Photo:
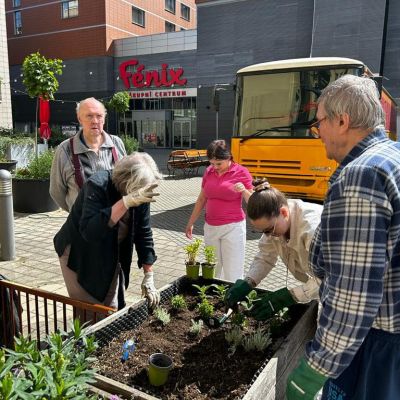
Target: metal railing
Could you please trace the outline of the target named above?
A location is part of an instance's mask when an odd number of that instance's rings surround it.
[[[28,336],[35,340],[39,343],[44,336],[61,329],[67,331],[71,322],[78,317],[84,322],[95,323],[99,320],[104,318],[116,311],[115,309],[101,305],[82,302],[68,297],[45,291],[40,289],[32,288],[5,280],[0,280],[0,318],[1,322],[0,331],[0,344],[8,347],[12,347],[14,337],[19,335]]]

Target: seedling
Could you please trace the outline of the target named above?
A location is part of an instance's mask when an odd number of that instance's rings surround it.
[[[232,316],[231,320],[232,324],[237,326],[240,327],[245,327],[248,325],[248,321],[246,317],[243,313],[239,312],[237,312]]]
[[[207,297],[206,293],[212,285],[204,285],[200,286],[195,284],[191,285],[198,290],[198,295],[200,299],[200,301],[204,301],[208,296]]]
[[[157,320],[159,320],[162,324],[163,326],[167,325],[170,321],[171,320],[170,315],[166,309],[162,307],[159,307],[154,310],[153,314]]]
[[[243,334],[241,328],[238,326],[234,326],[233,328],[225,332],[225,339],[228,343],[230,345],[229,348],[229,355],[232,356],[235,352],[237,348],[241,343],[242,342]]]
[[[214,307],[213,305],[209,303],[207,299],[203,299],[203,300],[197,307],[197,309],[199,313],[204,320],[208,320],[209,319],[213,316],[214,312]]]
[[[203,327],[203,320],[200,319],[200,320],[196,322],[195,320],[191,319],[191,322],[192,324],[189,331],[193,336],[199,336]]]
[[[246,352],[249,352],[255,350],[260,351],[260,352],[265,350],[272,342],[272,340],[269,332],[265,332],[262,328],[258,328],[255,332],[243,338],[242,345]]]
[[[223,301],[224,301],[225,295],[228,288],[228,285],[220,284],[222,285],[215,284],[210,285],[212,286],[218,298],[218,300]]]
[[[196,264],[196,260],[198,255],[201,243],[201,240],[196,238],[193,242],[185,246],[184,248],[186,252],[187,256],[187,264],[194,265]]]
[[[246,311],[250,311],[253,307],[255,302],[259,301],[258,295],[256,291],[254,290],[253,290],[249,292],[250,293],[246,296],[246,300],[241,302],[241,304],[245,310]]]
[[[186,309],[187,307],[186,301],[182,295],[176,295],[171,298],[171,305],[173,309],[178,310]]]
[[[216,262],[215,246],[205,246],[204,249],[204,256],[206,264],[210,265],[214,265]]]

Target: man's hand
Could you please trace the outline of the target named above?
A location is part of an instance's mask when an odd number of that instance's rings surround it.
[[[251,316],[258,320],[266,320],[270,318],[282,309],[290,306],[296,303],[294,299],[291,294],[287,288],[283,288],[279,290],[274,292],[270,292],[261,296],[258,301],[254,302],[253,308],[249,311]]]
[[[286,396],[287,400],[313,400],[318,392],[323,386],[328,377],[321,374],[312,368],[303,357],[300,361],[298,366],[289,374],[287,382]]]
[[[144,203],[155,202],[154,196],[158,196],[160,194],[152,191],[159,185],[153,182],[153,184],[149,184],[142,188],[134,192],[129,193],[122,197],[123,202],[125,207],[128,209],[131,207],[136,207]]]
[[[142,292],[142,296],[148,297],[147,298],[149,302],[149,306],[152,308],[156,307],[159,304],[160,300],[160,295],[159,291],[155,288],[154,281],[154,273],[152,272],[147,272],[144,274],[144,278],[141,285]]]
[[[227,290],[224,300],[226,304],[229,308],[233,308],[238,302],[244,299],[251,290],[253,290],[253,287],[249,284],[247,280],[238,279],[232,287]]]

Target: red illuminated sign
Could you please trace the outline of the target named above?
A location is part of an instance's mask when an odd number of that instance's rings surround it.
[[[145,71],[145,65],[141,64],[135,59],[127,61],[120,64],[119,69],[119,74],[126,88],[141,88],[154,86],[157,87],[171,87],[172,85],[185,86],[188,80],[182,77],[184,72],[183,68],[168,68],[168,64],[162,64],[161,68],[161,72],[155,70]]]

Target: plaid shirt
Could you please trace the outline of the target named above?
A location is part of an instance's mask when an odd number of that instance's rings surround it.
[[[379,329],[400,335],[400,143],[389,140],[382,129],[376,129],[353,148],[340,165],[330,179],[330,186],[325,201],[320,224],[315,233],[310,249],[310,263],[315,275],[322,279],[320,294],[322,309],[316,333],[313,339],[306,347],[306,357],[311,366],[322,374],[335,378],[348,366],[371,328]]]

